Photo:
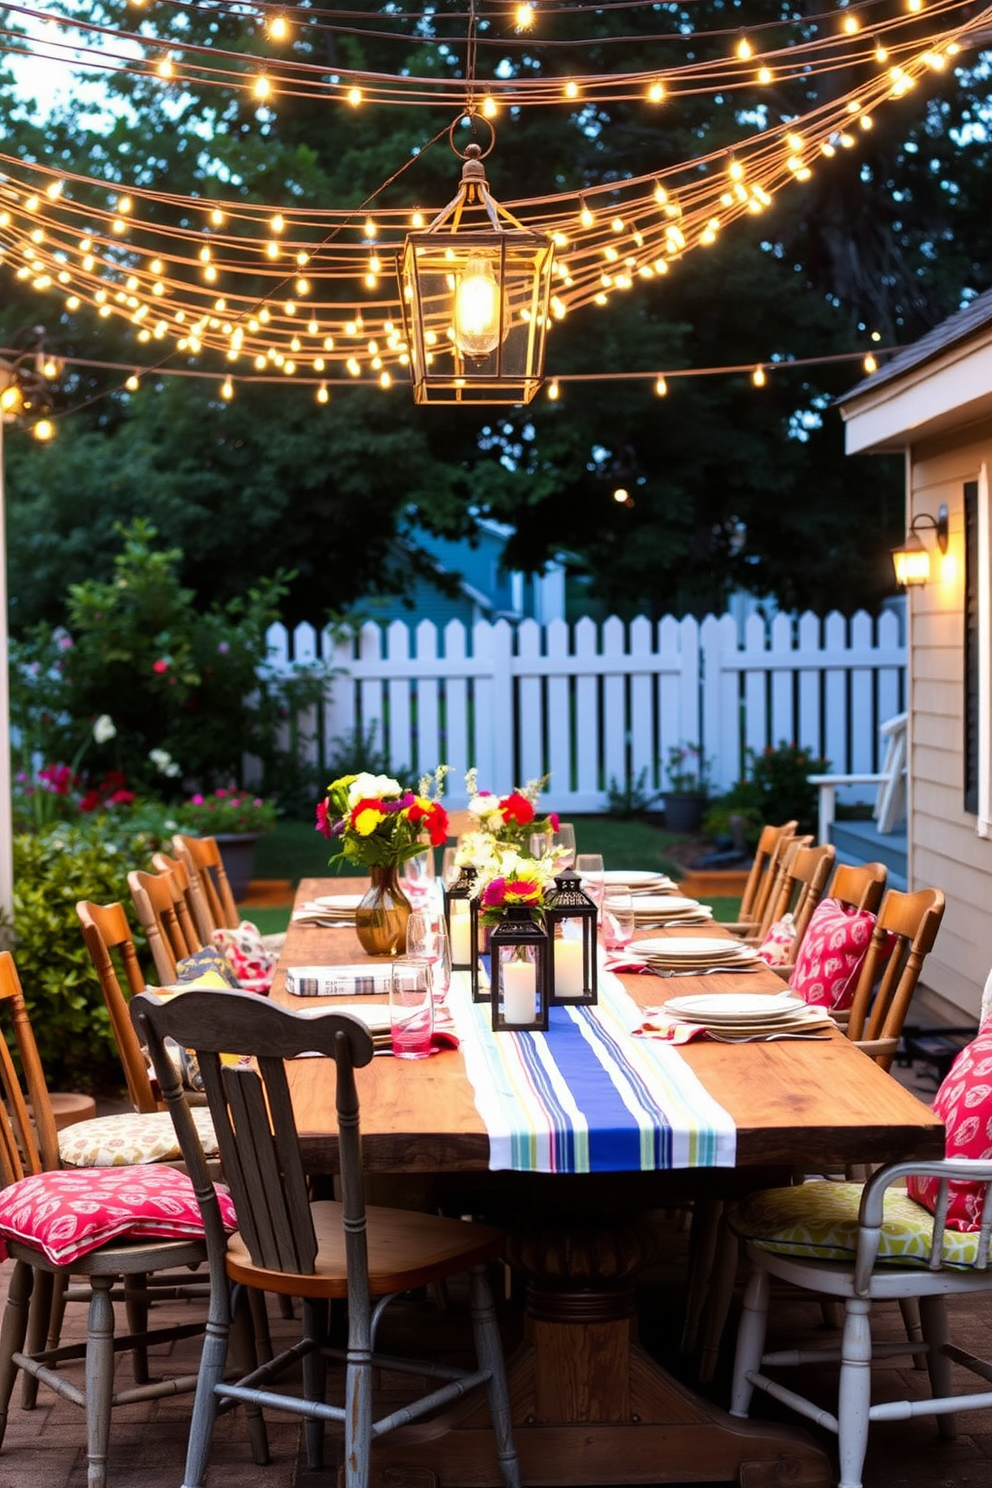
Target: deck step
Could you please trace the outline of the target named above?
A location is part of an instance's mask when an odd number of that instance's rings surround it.
[[[907,887],[907,838],[904,825],[892,833],[879,835],[874,821],[835,820],[830,827],[830,839],[837,849],[838,860],[855,865],[875,861],[882,862],[888,870],[888,886],[905,891]]]

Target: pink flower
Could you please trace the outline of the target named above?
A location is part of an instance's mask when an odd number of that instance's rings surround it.
[[[332,834],[332,830],[329,809],[326,801],[320,801],[316,807],[316,818],[315,829],[330,841]]]
[[[167,660],[160,658],[153,662],[152,670],[156,673],[161,674],[168,671],[169,664]]]

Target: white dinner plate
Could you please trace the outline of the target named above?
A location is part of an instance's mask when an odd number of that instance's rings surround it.
[[[633,902],[634,916],[657,917],[690,913],[700,913],[702,906],[699,901],[678,895],[663,895],[646,894],[638,896]]]
[[[704,959],[709,962],[724,961],[752,961],[758,958],[753,948],[740,945],[727,939],[699,936],[667,936],[663,938],[637,940],[634,947],[639,954],[667,959]]]
[[[390,1011],[388,1005],[382,1004],[337,1002],[332,1005],[328,1004],[297,1010],[297,1016],[315,1018],[330,1012],[337,1013],[344,1012],[359,1018],[372,1033],[388,1032],[391,1026],[390,1019]]]
[[[745,993],[691,995],[670,999],[666,1006],[667,1011],[684,1019],[713,1025],[720,1024],[768,1023],[794,1019],[798,1015],[806,1016],[807,1006],[803,999],[775,994]]]
[[[347,894],[345,895],[329,895],[319,896],[308,903],[333,912],[350,912],[357,908],[363,896],[358,894]]]
[[[634,870],[607,870],[601,875],[606,886],[627,887],[631,889],[644,888],[656,888],[663,884],[672,884],[673,880],[665,874],[657,872]]]

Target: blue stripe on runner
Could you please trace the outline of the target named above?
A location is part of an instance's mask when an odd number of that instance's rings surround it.
[[[589,1130],[589,1171],[636,1171],[642,1168],[642,1149],[640,1129],[626,1105],[609,1070],[604,1066],[593,1043],[585,1036],[581,1022],[590,1019],[587,1009],[576,1009],[580,1020],[573,1019],[571,1009],[553,1008],[551,1012],[555,1061],[586,1118]],[[664,1113],[658,1112],[660,1119],[664,1122]]]

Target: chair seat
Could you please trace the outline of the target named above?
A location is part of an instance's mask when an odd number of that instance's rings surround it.
[[[58,1132],[59,1153],[63,1166],[75,1168],[96,1167],[119,1167],[177,1161],[181,1158],[181,1151],[169,1111],[144,1113],[124,1113],[76,1123]],[[216,1157],[218,1150],[212,1121],[207,1107],[193,1108],[193,1118],[205,1155],[209,1158]]]
[[[366,1210],[369,1284],[371,1296],[382,1296],[420,1286],[500,1255],[504,1236],[493,1228],[411,1211],[371,1206]],[[239,1233],[229,1236],[226,1260],[228,1274],[233,1281],[283,1294],[343,1298],[348,1294],[342,1206],[333,1200],[319,1200],[310,1206],[319,1247],[313,1275],[275,1271],[254,1264]]]
[[[863,1184],[823,1181],[760,1191],[732,1207],[727,1218],[733,1231],[755,1248],[774,1255],[851,1264],[857,1250],[859,1206],[864,1189]],[[933,1230],[933,1215],[900,1188],[890,1188],[886,1193],[878,1261],[916,1268],[928,1266]],[[975,1266],[980,1238],[977,1231],[944,1230],[944,1266],[963,1268]]]
[[[112,1241],[73,1261],[70,1266],[74,1276],[104,1276],[143,1275],[178,1267],[197,1267],[207,1260],[206,1243],[201,1239],[159,1239]],[[36,1247],[9,1238],[4,1244],[12,1259],[23,1261],[38,1269],[58,1274],[66,1271],[66,1265],[52,1260]]]

